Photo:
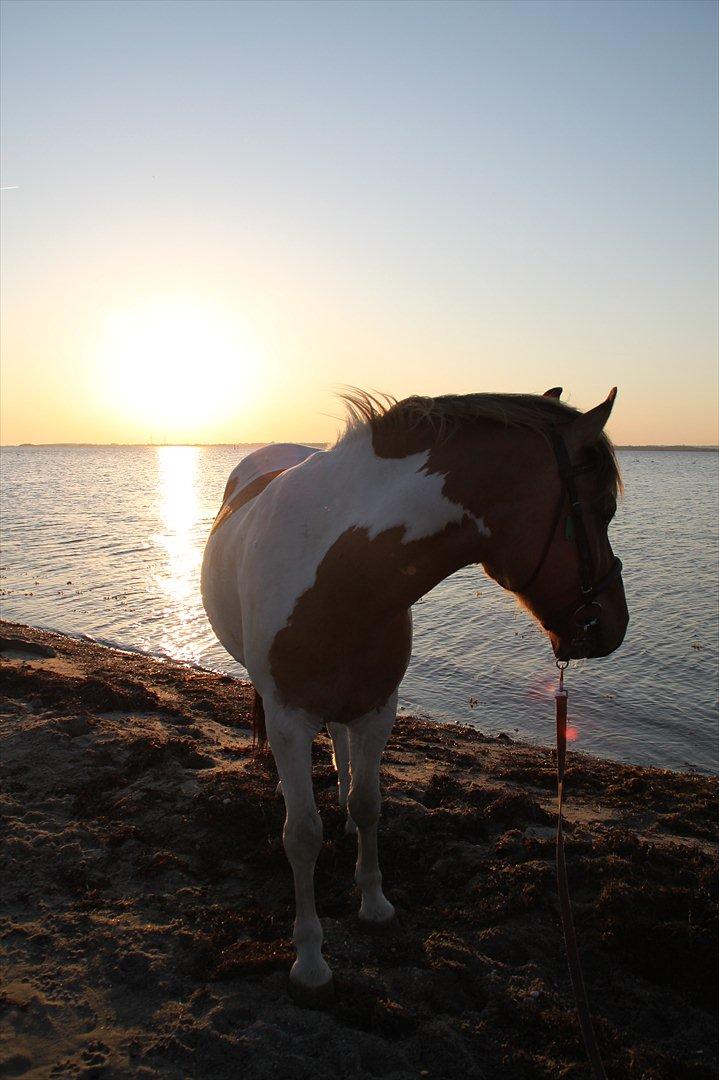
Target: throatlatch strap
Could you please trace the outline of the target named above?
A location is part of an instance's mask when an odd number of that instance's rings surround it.
[[[568,963],[583,1040],[592,1068],[595,1080],[607,1080],[596,1039],[589,1009],[581,967],[574,925],[567,877],[563,835],[563,789],[567,743],[566,737],[568,696],[563,685],[563,670],[560,669],[559,689],[555,695],[556,713],[558,800],[556,865],[561,917]]]

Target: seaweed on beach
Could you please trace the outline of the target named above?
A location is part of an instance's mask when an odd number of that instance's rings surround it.
[[[0,695],[14,699],[28,700],[37,705],[51,706],[64,712],[75,711],[79,709],[101,711],[118,711],[125,710],[144,711],[161,709],[161,705],[156,693],[148,689],[139,682],[127,679],[111,682],[92,676],[76,678],[36,667],[4,665],[0,677]]]
[[[489,739],[480,733],[402,717],[388,747],[379,841],[385,888],[397,909],[397,921],[382,932],[368,933],[357,920],[358,894],[353,882],[356,839],[345,834],[328,739],[320,736],[314,750],[315,791],[325,830],[314,881],[327,954],[335,974],[335,999],[320,1008],[300,1008],[286,992],[292,958],[293,885],[281,838],[284,815],[272,756],[253,754],[248,730],[251,692],[236,681],[13,626],[11,637],[54,650],[5,663],[1,754],[6,828],[2,853],[0,937],[10,969],[0,999],[0,1030],[20,1048],[10,1062],[15,1075],[81,1075],[166,1077],[337,1078],[425,1076],[445,1080],[589,1078],[573,1005],[558,915],[554,859],[554,795],[551,752]],[[716,824],[712,779],[616,765],[574,758],[567,805],[568,867],[579,940],[598,1038],[611,1080],[708,1080],[719,1075],[719,1007],[714,966],[719,922],[719,879],[709,839]],[[68,663],[68,672],[42,666]]]

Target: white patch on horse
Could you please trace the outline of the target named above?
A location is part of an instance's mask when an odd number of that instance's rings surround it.
[[[391,529],[403,527],[402,544],[432,537],[467,517],[474,521],[480,535],[491,535],[484,521],[443,495],[444,475],[425,471],[430,455],[429,450],[402,458],[381,458],[375,454],[369,433],[341,443],[326,454],[320,452],[276,479],[246,517],[247,531],[241,571],[243,582],[262,581],[261,602],[257,606],[263,625],[259,654],[268,649],[273,638],[288,622],[299,598],[314,585],[320,564],[337,540],[351,528],[366,529],[370,540]],[[265,669],[266,654],[253,656]],[[267,550],[268,537],[272,538],[271,552]]]
[[[230,655],[246,666],[244,643],[244,620],[242,616],[239,572],[243,548],[244,522],[255,503],[254,499],[239,507],[219,528],[211,533],[205,549],[201,574],[201,590],[204,608],[215,635]],[[317,448],[298,444],[271,444],[254,451],[240,461],[228,478],[223,499],[223,506],[235,495],[263,476],[281,469],[288,470],[321,452]]]

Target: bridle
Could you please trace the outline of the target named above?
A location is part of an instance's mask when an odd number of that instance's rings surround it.
[[[565,503],[568,499],[570,509],[565,534],[566,538],[575,540],[579,558],[578,566],[581,602],[575,609],[575,601],[557,615],[559,619],[571,613],[572,621],[576,629],[576,635],[572,640],[572,645],[579,645],[585,642],[590,635],[596,632],[602,608],[596,597],[609,588],[622,575],[622,561],[615,556],[609,572],[600,579],[595,581],[594,566],[580,500],[574,478],[593,469],[592,464],[572,465],[564,438],[553,428],[549,433],[561,480],[560,491],[550,531],[538,562],[533,572],[521,587],[511,590],[523,595],[539,576],[553,543]]]

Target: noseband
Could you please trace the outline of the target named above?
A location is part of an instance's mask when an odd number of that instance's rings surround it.
[[[550,435],[561,481],[561,486],[551,529],[539,560],[531,576],[520,588],[513,590],[521,594],[526,592],[540,574],[554,540],[566,498],[572,511],[567,520],[566,538],[575,540],[579,558],[579,574],[581,601],[577,608],[574,603],[560,613],[560,617],[571,613],[577,635],[571,644],[580,644],[596,629],[602,608],[596,597],[607,589],[622,575],[622,561],[615,556],[610,571],[599,580],[595,580],[594,566],[582,509],[574,479],[578,475],[592,470],[592,465],[572,465],[565,441],[559,433],[552,429]]]

